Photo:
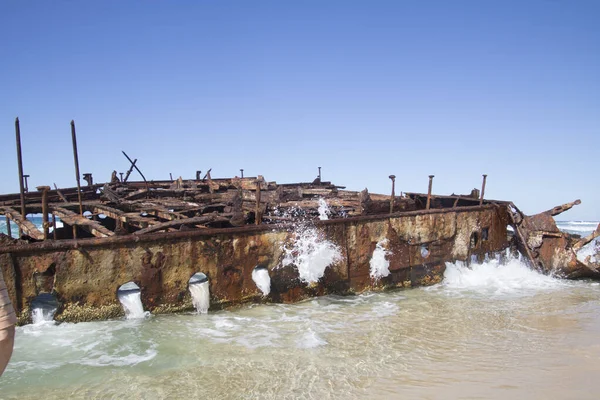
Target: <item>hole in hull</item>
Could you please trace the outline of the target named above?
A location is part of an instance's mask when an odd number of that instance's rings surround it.
[[[136,319],[148,317],[149,312],[145,312],[141,300],[141,290],[138,285],[133,282],[127,282],[119,287],[117,291],[117,296],[123,307],[127,319]]]
[[[207,313],[210,306],[210,290],[209,286],[208,277],[203,273],[200,272],[193,274],[189,281],[189,290],[192,297],[192,302],[198,313]]]

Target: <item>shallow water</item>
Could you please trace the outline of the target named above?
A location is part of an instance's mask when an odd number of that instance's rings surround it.
[[[566,282],[521,271],[524,280],[507,284],[480,283],[475,276],[469,279],[449,278],[442,284],[434,287],[346,297],[328,296],[292,305],[259,305],[201,315],[194,314],[155,316],[145,320],[127,320],[57,325],[46,323],[18,328],[14,357],[1,381],[0,398],[38,398],[42,392],[45,398],[119,398],[123,396],[138,398],[395,398],[597,398],[595,381],[600,368],[600,285],[589,282]],[[472,274],[489,275],[489,271],[473,270]]]
[[[376,399],[403,398],[443,399],[466,398],[505,399],[598,398],[596,381],[600,370],[600,284],[586,281],[572,282],[536,274],[515,259],[502,266],[493,260],[468,268],[459,263],[448,265],[443,283],[432,287],[343,297],[328,296],[290,305],[273,304],[255,305],[201,315],[195,313],[149,317],[145,319],[57,325],[49,321],[18,328],[14,356],[0,383],[0,399],[48,398],[137,398],[152,399],[175,398],[238,399],[242,398],[293,399],[363,398]]]

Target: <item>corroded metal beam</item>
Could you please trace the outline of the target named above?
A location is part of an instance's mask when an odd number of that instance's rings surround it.
[[[204,224],[212,222],[225,222],[230,220],[224,216],[227,214],[215,214],[212,215],[174,220],[156,224],[140,230],[135,232],[134,231],[134,235],[141,235],[183,225],[189,225]],[[231,216],[231,213],[226,215]]]
[[[106,237],[113,236],[114,233],[97,222],[89,219],[83,216],[61,207],[52,207],[52,213],[57,216],[65,223],[69,225],[76,226],[80,227],[93,235],[97,237]]]
[[[5,215],[9,217],[12,221],[16,223],[20,230],[29,236],[37,240],[44,240],[44,234],[40,231],[37,228],[33,223],[25,218],[17,211],[12,208],[8,207],[3,207],[2,210]]]

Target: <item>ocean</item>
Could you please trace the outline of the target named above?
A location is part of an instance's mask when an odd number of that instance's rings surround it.
[[[432,287],[365,293],[354,296],[325,296],[294,304],[249,305],[204,314],[188,313],[75,324],[43,321],[17,328],[14,356],[0,382],[0,399],[119,398],[160,399],[172,398],[207,399],[414,399],[598,399],[596,380],[600,371],[600,283],[591,281],[566,281],[529,270],[518,258],[501,265],[495,259],[466,267],[462,263],[448,264],[443,282]],[[597,222],[565,221],[558,224],[565,231],[586,235],[595,229]]]

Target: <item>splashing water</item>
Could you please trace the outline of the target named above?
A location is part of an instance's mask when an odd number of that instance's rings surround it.
[[[388,243],[388,239],[383,239],[378,242],[375,249],[374,249],[372,257],[370,261],[370,275],[372,279],[376,281],[390,274],[389,267],[390,262],[385,257],[392,253],[384,248]]]
[[[263,296],[267,296],[270,292],[270,285],[271,281],[268,270],[265,266],[257,266],[252,273],[252,278],[256,285],[263,294]]]
[[[585,237],[595,231],[599,223],[595,221],[557,221],[556,223],[558,228],[562,231],[571,234],[578,234]],[[587,262],[587,257],[590,256],[590,262],[600,262],[598,255],[600,255],[600,240],[597,238],[592,241],[580,249],[577,253],[577,259],[582,262]]]
[[[124,308],[125,314],[127,319],[140,319],[149,316],[149,312],[144,311],[143,306],[141,300],[141,291],[136,293],[130,293],[119,295],[119,300]]]
[[[331,213],[331,212],[327,203],[325,199],[323,198],[319,198],[318,202],[319,206],[318,205],[319,219],[322,220],[328,220]]]
[[[47,310],[41,307],[32,308],[31,315],[32,323],[36,325],[44,324],[50,322],[54,323],[53,318],[55,311],[56,313],[56,308]]]
[[[587,262],[587,257],[591,257],[589,261],[594,262],[598,262],[600,261],[597,256],[600,252],[600,241],[597,239],[595,239],[580,249],[577,253],[577,259],[583,262]]]
[[[302,225],[294,233],[293,245],[284,248],[284,258],[281,266],[295,265],[298,270],[300,278],[304,283],[316,283],[324,274],[325,269],[330,265],[342,259],[340,248],[336,245],[326,239],[315,227]]]
[[[199,314],[207,314],[210,304],[210,292],[208,280],[200,283],[190,283],[189,288],[192,298],[192,302],[195,308]]]
[[[55,296],[49,293],[41,293],[32,300],[31,305],[31,316],[33,325],[38,325],[45,324],[49,322],[54,323],[53,318],[58,306],[58,304]]]
[[[327,345],[328,343],[317,334],[312,328],[308,328],[308,329],[301,338],[297,340],[297,347],[303,349],[309,349]]]
[[[122,305],[127,319],[139,319],[144,318],[150,315],[150,313],[144,311],[141,299],[141,290],[134,282],[129,282],[118,288],[118,298]]]
[[[473,263],[468,267],[465,262],[446,263],[446,269],[443,282],[435,286],[455,290],[465,290],[477,292],[484,294],[517,294],[532,295],[538,290],[561,288],[570,284],[557,278],[541,274],[531,269],[522,261],[521,257],[511,257],[503,262],[498,258],[490,259],[482,263]]]

